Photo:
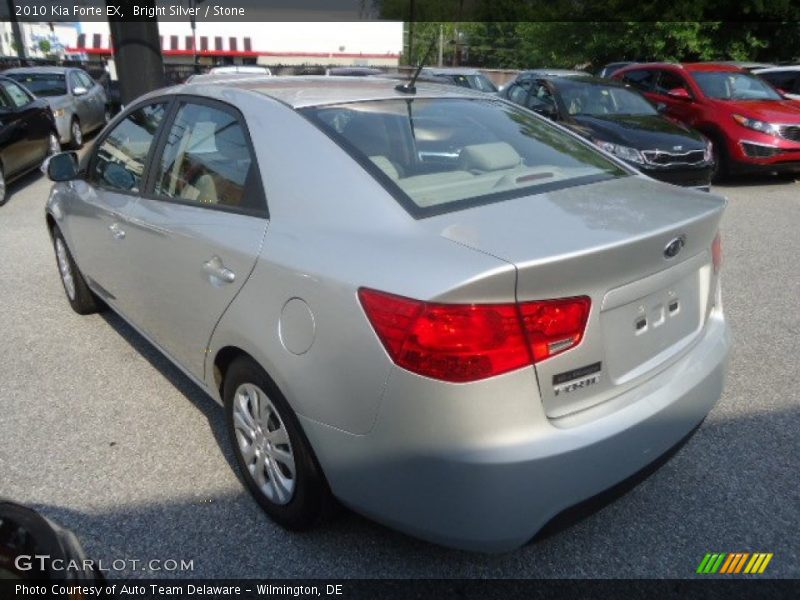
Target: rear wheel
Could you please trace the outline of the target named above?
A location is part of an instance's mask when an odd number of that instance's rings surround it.
[[[103,306],[102,302],[89,289],[71,254],[59,229],[54,227],[52,235],[57,265],[61,279],[69,304],[76,313],[84,315],[98,312]]]
[[[80,149],[83,145],[83,134],[81,128],[80,122],[77,118],[73,118],[70,125],[71,143],[72,147],[76,149]]]
[[[227,425],[236,460],[245,485],[263,509],[275,522],[288,529],[301,530],[313,527],[324,516],[331,500],[326,481],[296,417],[283,396],[263,369],[249,357],[241,357],[232,363],[226,373],[223,389]]]

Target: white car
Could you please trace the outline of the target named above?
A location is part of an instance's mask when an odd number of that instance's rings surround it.
[[[784,66],[753,70],[753,73],[765,80],[785,95],[785,96],[794,100],[800,100],[800,65]]]
[[[259,74],[268,76],[272,75],[270,68],[254,65],[230,65],[215,67],[209,70],[209,74],[225,74],[229,73],[244,74]]]

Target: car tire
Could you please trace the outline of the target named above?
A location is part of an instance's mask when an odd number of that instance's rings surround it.
[[[0,163],[0,207],[7,203],[8,198],[7,189],[7,183],[2,165]]]
[[[84,142],[82,129],[79,120],[74,116],[70,125],[70,144],[73,149],[78,149],[82,148]]]
[[[240,473],[248,490],[273,521],[287,529],[297,531],[312,528],[328,514],[333,502],[326,480],[295,414],[282,394],[266,372],[250,357],[241,357],[233,361],[226,372],[223,387],[223,395],[228,432]]]
[[[52,237],[56,259],[56,263],[68,302],[75,312],[82,315],[92,314],[101,310],[105,307],[101,300],[89,289],[83,276],[76,264],[59,229],[55,227],[52,232]]]
[[[723,140],[719,137],[711,137],[712,147],[712,154],[714,162],[714,167],[711,178],[712,182],[717,183],[722,182],[729,177],[729,171],[730,171],[728,154]]]

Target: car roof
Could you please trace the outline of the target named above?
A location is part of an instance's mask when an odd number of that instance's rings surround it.
[[[521,71],[517,77],[528,76],[566,76],[589,75],[589,73],[585,71],[565,69],[536,68],[538,69],[532,69]]]
[[[620,71],[636,70],[654,68],[676,68],[685,70],[690,72],[719,71],[744,72],[744,69],[728,63],[720,62],[716,63],[712,62],[679,63],[669,62],[652,62],[648,63],[637,63],[620,70]]]
[[[67,71],[75,69],[76,67],[43,66],[36,66],[34,67],[17,67],[5,70],[3,73],[32,73],[55,74],[65,74]]]
[[[480,75],[481,73],[478,69],[470,68],[448,67],[424,67],[422,72],[428,72],[432,74],[453,75]]]
[[[569,83],[580,82],[590,84],[597,84],[625,88],[629,87],[625,83],[612,79],[590,75],[582,75],[565,76],[544,76],[540,78],[548,81]]]
[[[250,91],[270,97],[296,109],[314,106],[366,101],[393,99],[436,98],[454,98],[461,97],[487,99],[487,94],[456,86],[417,81],[415,94],[402,93],[394,88],[404,80],[375,77],[288,76],[269,77],[261,76],[254,76],[231,79],[216,79],[199,82],[192,81],[169,90],[178,93],[203,93],[207,91],[215,95],[220,86]]]
[[[753,73],[757,74],[766,73],[789,72],[793,72],[800,71],[800,65],[785,65],[783,66],[771,66],[773,67],[755,69]]]

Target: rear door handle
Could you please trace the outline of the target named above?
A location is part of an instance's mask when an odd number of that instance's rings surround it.
[[[220,257],[215,255],[203,264],[203,268],[204,272],[214,279],[222,283],[232,283],[235,279],[235,273],[229,269],[225,267]]]
[[[115,222],[109,225],[109,229],[111,232],[114,239],[120,240],[125,238],[125,232],[118,223]]]

